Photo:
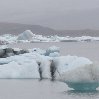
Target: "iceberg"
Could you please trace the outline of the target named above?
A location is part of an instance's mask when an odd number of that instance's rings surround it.
[[[47,61],[51,59],[48,57],[45,58],[45,57],[37,53],[36,53],[30,52],[32,53],[23,54],[12,56],[5,58],[0,58],[0,78],[41,78],[39,77],[38,66],[37,61],[38,61],[42,62],[43,76],[45,78],[50,78],[50,74],[49,69],[50,68],[49,66],[50,62],[49,61]]]
[[[34,35],[33,34],[30,30],[27,30],[25,31],[19,35],[18,36],[17,40],[31,40]]]
[[[45,55],[48,56],[52,54],[53,52],[55,54],[55,52],[57,52],[56,55],[58,53],[60,53],[59,47],[54,46],[50,46],[52,47],[49,47],[46,51]]]
[[[33,78],[40,79],[39,69],[38,62],[42,63],[41,64],[40,67],[42,70],[42,77],[45,79],[51,79],[51,60],[53,60],[56,67],[55,73],[54,74],[55,80],[66,83],[68,86],[68,87],[72,88],[76,90],[96,90],[96,89],[99,85],[99,64],[93,62],[87,58],[83,57],[73,56],[68,55],[66,56],[59,56],[58,54],[59,50],[58,49],[54,47],[55,48],[51,47],[53,48],[49,48],[52,50],[50,54],[47,57],[45,54],[46,51],[44,50],[38,49],[40,48],[35,48],[30,50],[29,53],[26,53],[12,56],[5,58],[0,58],[0,78]],[[19,51],[21,49],[14,49],[15,51]]]
[[[56,35],[50,36],[45,36],[32,33],[31,30],[25,30],[24,32],[18,35],[7,34],[1,35],[0,36],[0,45],[18,43],[24,43],[28,42],[32,43],[39,42],[86,42],[99,41],[99,37],[95,37],[87,36],[76,37],[64,36],[64,37]]]
[[[99,85],[99,65],[94,63],[89,60],[85,58],[80,58],[80,57],[78,58],[74,61],[70,63],[65,71],[61,72],[61,74],[59,78],[57,79],[65,83],[71,88],[75,89],[76,90],[96,90],[96,89]]]

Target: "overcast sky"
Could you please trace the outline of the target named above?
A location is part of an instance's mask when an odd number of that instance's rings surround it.
[[[40,25],[49,27],[57,29],[88,29],[86,28],[95,29],[99,29],[99,0],[0,0],[0,21],[3,22],[10,22],[32,24]]]

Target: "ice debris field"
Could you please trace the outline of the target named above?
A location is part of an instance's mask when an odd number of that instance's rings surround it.
[[[29,43],[38,42],[76,42],[89,41],[87,42],[94,41],[99,41],[99,37],[84,36],[80,37],[71,37],[67,36],[65,37],[61,37],[56,35],[52,36],[47,36],[37,35],[33,33],[29,30],[27,30],[22,33],[16,36],[14,35],[9,34],[1,35],[0,38],[0,43],[1,45],[6,44],[13,43],[17,43],[24,42],[22,43],[27,42],[31,42]]]
[[[42,63],[41,64],[40,67],[42,71],[42,77],[45,79],[51,79],[51,73],[50,69],[51,61],[52,59],[55,67],[56,67],[56,71],[54,72],[55,80],[57,80],[66,83],[69,87],[74,89],[77,90],[96,90],[96,89],[99,85],[99,65],[84,57],[71,56],[69,55],[65,56],[61,56],[59,52],[60,52],[58,47],[53,46],[45,50],[37,48],[29,49],[28,52],[24,53],[19,53],[21,54],[16,55],[10,54],[13,52],[8,51],[8,53],[11,53],[5,58],[0,58],[0,78],[31,78],[40,79],[39,69],[38,62]],[[6,49],[2,47],[1,49]],[[19,51],[21,50],[16,50]]]

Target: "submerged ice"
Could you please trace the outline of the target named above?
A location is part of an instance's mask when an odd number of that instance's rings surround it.
[[[46,50],[41,50],[43,49],[36,48],[29,50],[29,53],[21,54],[13,56],[12,56],[5,58],[0,58],[0,78],[36,78],[40,79],[39,67],[38,62],[40,62],[40,67],[42,71],[42,78],[46,78],[51,79],[52,77],[51,68],[51,64],[52,60],[55,67],[54,76],[56,80],[63,82],[65,82],[70,88],[74,88],[76,90],[95,90],[99,85],[99,65],[93,62],[88,59],[83,57],[71,56],[70,55],[64,56],[60,56],[59,53],[59,48],[54,46],[52,47],[51,47]]]

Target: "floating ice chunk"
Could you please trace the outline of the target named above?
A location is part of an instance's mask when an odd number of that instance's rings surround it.
[[[8,64],[7,64],[0,66],[0,78],[39,78],[39,73],[37,71],[38,68],[36,63],[34,60],[32,63],[24,64],[18,64],[17,62],[13,61],[11,62]]]
[[[67,55],[69,56],[62,56],[53,58],[54,62],[57,67],[57,68],[60,73],[61,74],[65,72],[72,62],[76,60],[77,59],[79,58],[77,56],[73,56]]]
[[[30,50],[30,52],[34,52],[42,55],[45,55],[46,51],[47,50],[43,50],[39,48],[32,48],[34,49]]]
[[[27,30],[23,32],[23,33],[18,36],[17,40],[31,40],[34,35],[33,34],[30,30]]]
[[[46,54],[44,55],[49,56],[50,54],[51,53],[58,52],[59,53],[60,52],[59,47],[53,46],[51,47],[50,47],[46,50]]]
[[[51,78],[50,66],[51,62],[49,61],[53,59],[54,63],[56,67],[56,71],[55,76],[57,80],[64,82],[70,87],[75,89],[76,90],[95,90],[99,85],[99,64],[94,64],[93,62],[86,58],[82,57],[73,56],[67,55],[69,56],[52,57],[41,55],[38,53],[31,52],[31,53],[22,54],[5,58],[0,58],[0,78],[40,78],[39,72],[38,70],[38,66],[37,62],[41,62],[42,74],[43,78]]]
[[[60,55],[60,53],[58,52],[53,52],[55,53],[50,53],[49,56],[52,57],[59,57]]]
[[[0,59],[0,63],[2,63],[2,65],[0,65],[0,78],[39,78],[38,67],[37,62],[36,64],[36,60],[29,58],[25,57],[27,56],[20,55],[18,56],[12,56],[4,59]]]
[[[91,62],[89,59],[81,57],[79,57],[77,58],[69,64],[68,63],[68,67],[62,72],[59,73],[61,74],[59,78],[60,80],[60,81],[64,82],[70,87],[75,89],[76,90],[96,90],[96,89],[99,85],[99,66]],[[60,68],[62,68],[61,66]]]
[[[0,36],[0,40],[2,43],[3,44],[13,43],[16,42],[17,38],[18,37],[10,34],[5,34]]]

